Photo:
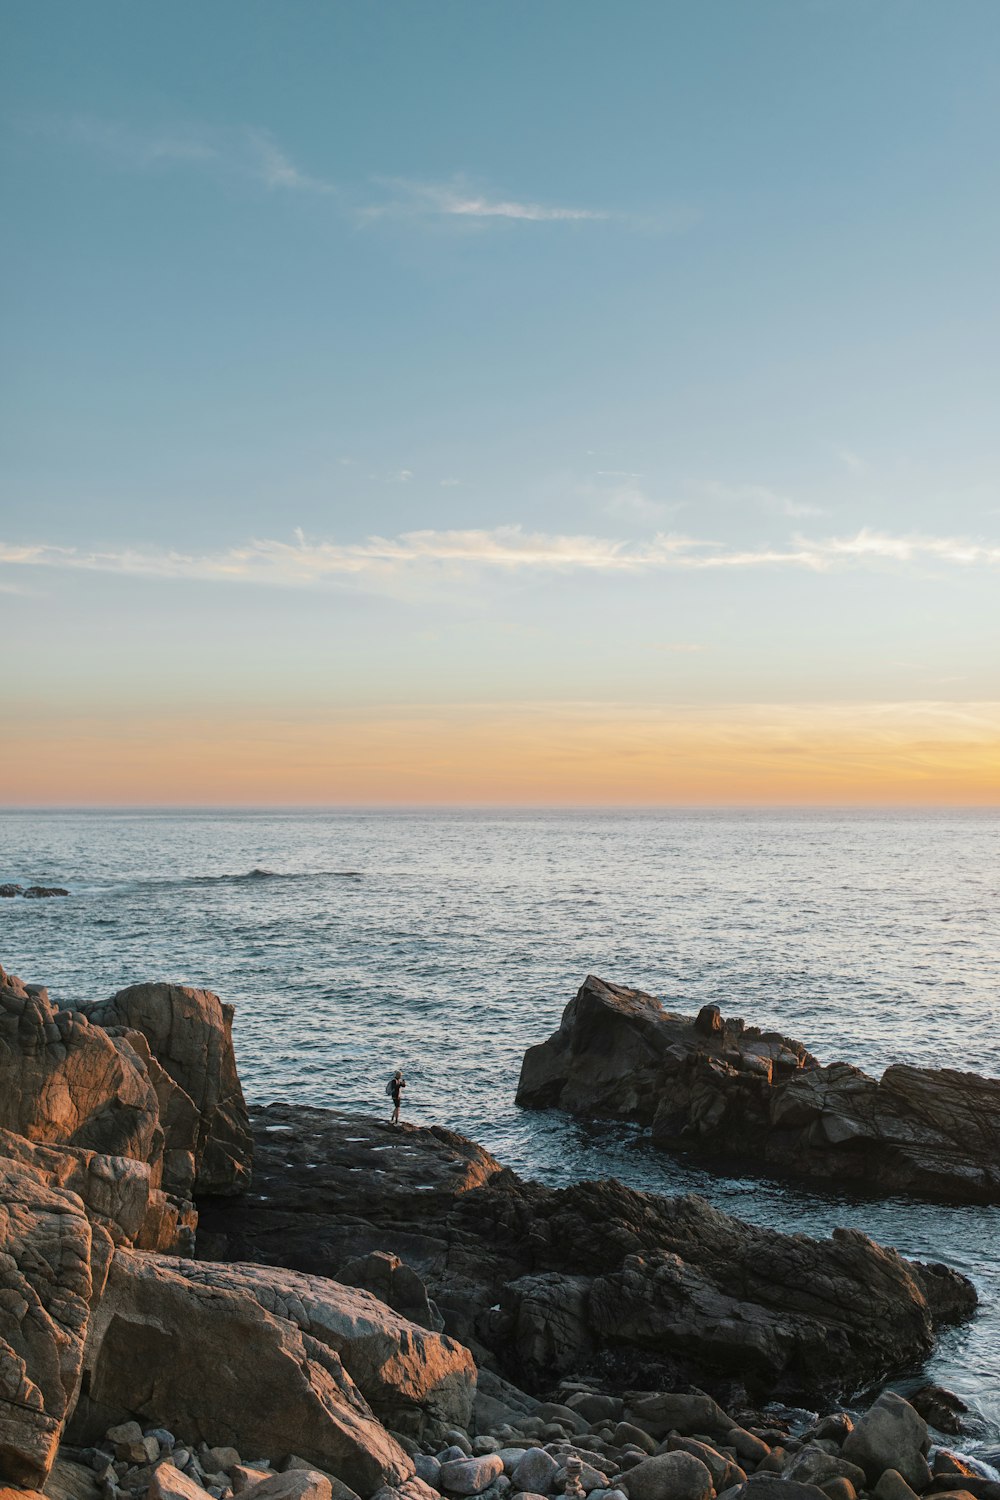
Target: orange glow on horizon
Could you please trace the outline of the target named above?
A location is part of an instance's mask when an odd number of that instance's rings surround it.
[[[628,704],[510,705],[383,709],[305,721],[240,714],[156,716],[97,715],[52,721],[26,714],[8,716],[0,788],[0,806],[401,806],[908,805],[1000,806],[1000,703],[869,705],[803,705],[652,708]]]

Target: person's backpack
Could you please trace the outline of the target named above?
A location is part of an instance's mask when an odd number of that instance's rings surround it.
[[[385,1092],[388,1097],[391,1097],[393,1093],[394,1078],[390,1078],[386,1085]]]

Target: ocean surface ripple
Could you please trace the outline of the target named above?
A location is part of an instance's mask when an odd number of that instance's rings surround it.
[[[548,1035],[588,971],[659,995],[669,1007],[690,1013],[706,1002],[802,1040],[823,1061],[845,1058],[877,1074],[895,1060],[1000,1075],[1000,817],[992,813],[168,813],[2,813],[2,880],[68,886],[67,899],[0,901],[0,962],[29,981],[47,984],[54,998],[99,998],[140,979],[166,979],[213,989],[237,1005],[236,1047],[247,1096],[381,1112],[386,1078],[398,1065],[407,1073],[406,1116],[419,1123],[439,1122],[476,1138],[518,1171],[554,1183],[609,1176],[662,1193],[697,1191],[723,1209],[773,1227],[822,1235],[846,1223],[919,1258],[944,1261],[974,1278],[983,1302],[974,1322],[946,1332],[928,1365],[896,1383],[904,1390],[920,1377],[937,1379],[969,1400],[983,1452],[1000,1443],[1000,1209],[863,1198],[764,1180],[718,1176],[655,1151],[640,1132],[515,1109],[514,1094],[523,1049]]]

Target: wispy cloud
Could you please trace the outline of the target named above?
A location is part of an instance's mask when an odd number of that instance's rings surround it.
[[[358,184],[338,182],[303,168],[267,129],[249,125],[228,129],[182,125],[145,130],[126,123],[84,115],[37,117],[21,123],[25,130],[104,157],[124,169],[141,172],[188,166],[253,181],[270,191],[336,197],[344,214],[359,226],[385,218],[541,222],[599,221],[615,217],[606,210],[527,200],[498,194],[459,175],[443,182],[379,176]]]
[[[501,219],[535,222],[582,221],[606,220],[612,216],[604,210],[543,203],[496,196],[469,186],[463,178],[458,177],[448,182],[428,182],[397,178],[377,179],[378,185],[388,191],[387,198],[360,209],[361,217],[375,218],[390,215],[430,215],[477,220]]]
[[[21,544],[0,543],[0,566],[46,568],[172,579],[255,583],[294,587],[339,580],[378,584],[400,577],[436,569],[458,577],[479,571],[638,574],[660,570],[696,570],[803,569],[818,573],[873,565],[896,566],[934,563],[957,567],[1000,568],[1000,544],[959,537],[889,534],[865,529],[850,537],[815,539],[797,537],[787,546],[732,550],[717,542],[661,533],[642,544],[604,537],[531,532],[513,524],[488,530],[418,530],[387,538],[374,536],[357,543],[310,540],[298,529],[292,542],[261,538],[220,552],[200,553],[141,548],[99,551],[41,543]]]
[[[301,169],[266,129],[254,127],[217,128],[182,124],[149,129],[87,115],[34,117],[22,122],[22,128],[31,135],[48,138],[106,159],[124,171],[145,172],[175,168],[197,169],[254,182],[269,190],[325,195],[339,194],[339,185]]]

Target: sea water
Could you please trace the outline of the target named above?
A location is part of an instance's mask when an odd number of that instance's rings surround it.
[[[273,812],[0,813],[0,880],[67,886],[67,899],[0,901],[0,963],[59,998],[97,999],[140,979],[164,979],[212,989],[236,1005],[235,1041],[241,1076],[250,1101],[278,1100],[388,1113],[384,1082],[398,1065],[408,1078],[403,1116],[417,1123],[441,1123],[476,1138],[517,1171],[553,1183],[612,1175],[639,1189],[700,1193],[717,1206],[759,1224],[820,1235],[849,1224],[915,1257],[943,1261],[973,1277],[982,1301],[973,1321],[944,1333],[924,1370],[904,1372],[900,1390],[930,1377],[968,1400],[982,1452],[1000,1443],[1000,1209],[865,1197],[745,1176],[718,1174],[659,1152],[635,1129],[516,1109],[514,1095],[523,1050],[550,1034],[587,972],[651,992],[682,1013],[716,1001],[725,1013],[796,1037],[824,1062],[845,1058],[876,1074],[897,1060],[1000,1075],[1000,820],[996,813],[813,812],[522,813],[517,812]]]

